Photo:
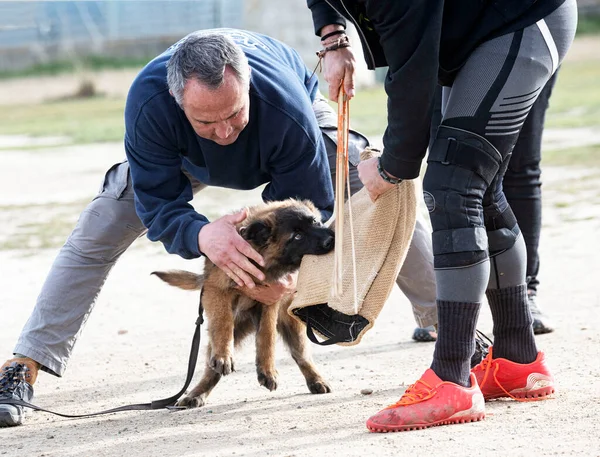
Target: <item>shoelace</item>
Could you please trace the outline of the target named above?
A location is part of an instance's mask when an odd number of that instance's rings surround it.
[[[501,366],[492,359],[492,348],[483,361],[472,370],[475,371],[485,370],[484,376],[480,384],[480,388],[483,389],[483,387],[487,381],[491,370],[492,372],[492,376],[495,383],[506,395],[513,399],[517,401],[524,402],[535,401],[535,398],[519,398],[514,396],[504,388],[500,382],[497,379],[496,375],[500,367]]]
[[[0,396],[7,394],[12,394],[21,384],[26,382],[26,375],[29,368],[22,364],[12,363],[12,364],[3,368],[3,372],[0,378]]]
[[[387,407],[386,409],[394,408],[398,406],[405,406],[410,405],[421,402],[433,397],[436,392],[434,388],[430,385],[422,380],[418,380],[413,384],[408,387],[403,395],[398,402],[394,404]]]

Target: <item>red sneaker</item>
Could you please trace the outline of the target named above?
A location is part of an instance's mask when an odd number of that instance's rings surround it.
[[[555,382],[545,362],[544,352],[539,352],[535,361],[528,364],[521,364],[501,358],[492,359],[493,348],[490,348],[488,355],[483,361],[472,369],[472,373],[476,377],[482,392],[486,400],[507,397],[522,401],[541,400],[555,392]]]
[[[471,388],[466,388],[454,383],[442,381],[432,369],[428,369],[416,383],[407,388],[401,399],[395,404],[388,407],[371,417],[367,422],[367,428],[373,432],[391,432],[422,429],[439,425],[477,421],[484,419],[485,415],[484,398],[477,384],[475,376],[471,374]]]

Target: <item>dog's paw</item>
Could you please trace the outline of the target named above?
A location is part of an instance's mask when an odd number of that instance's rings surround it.
[[[327,383],[327,382],[321,379],[317,379],[317,380],[310,382],[307,383],[309,389],[312,394],[320,394],[329,393],[331,392],[331,388]]]
[[[263,386],[269,390],[269,391],[273,391],[277,389],[277,372],[275,371],[270,373],[266,373],[262,371],[258,370],[257,373],[257,377],[259,384]]]
[[[230,374],[235,370],[233,358],[229,356],[217,356],[215,355],[211,357],[209,364],[210,368],[216,372],[222,375],[226,375]]]
[[[204,406],[205,402],[203,397],[202,396],[192,397],[188,396],[184,396],[177,402],[175,406],[181,407],[192,408],[200,407]]]

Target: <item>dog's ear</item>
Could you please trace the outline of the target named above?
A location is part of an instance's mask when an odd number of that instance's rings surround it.
[[[252,242],[258,246],[264,246],[270,238],[272,230],[270,226],[263,221],[256,221],[247,226],[240,229],[240,235],[245,239]]]

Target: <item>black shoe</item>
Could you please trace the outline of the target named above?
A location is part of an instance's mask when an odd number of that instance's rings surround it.
[[[536,294],[532,293],[528,293],[528,300],[529,306],[533,319],[533,330],[535,335],[538,335],[550,333],[554,331],[554,328],[547,316],[542,312],[537,303],[537,299]]]
[[[416,328],[413,333],[412,339],[417,342],[433,342],[437,340],[437,332],[434,326],[430,326],[423,328]]]
[[[478,330],[476,330],[475,342],[476,346],[475,351],[471,359],[471,369],[480,363],[488,355],[489,349],[493,344],[492,340],[488,337],[482,332]]]
[[[2,368],[0,375],[0,400],[6,400],[15,399],[30,402],[33,397],[33,386],[27,381],[35,377],[29,367],[25,364],[14,361],[8,361]],[[21,425],[23,421],[24,411],[24,407],[13,405],[0,403],[0,427],[5,427]]]

